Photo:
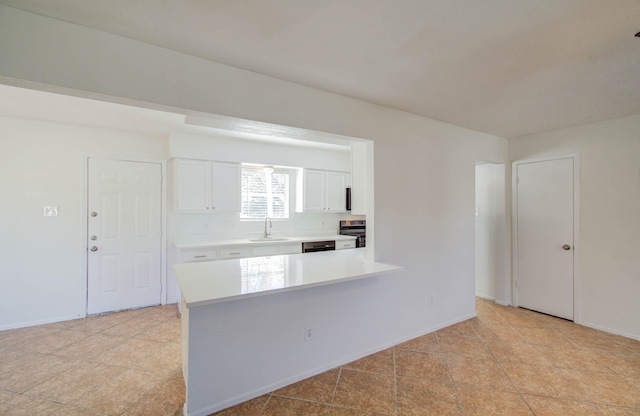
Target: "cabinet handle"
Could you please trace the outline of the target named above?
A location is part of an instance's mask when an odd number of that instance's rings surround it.
[[[208,256],[204,255],[196,255],[198,256],[194,256],[194,258],[205,258]]]
[[[239,255],[242,253],[238,252],[234,252],[236,253],[228,253],[231,255]]]

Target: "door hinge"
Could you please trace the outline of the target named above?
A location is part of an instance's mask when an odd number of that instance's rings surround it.
[[[519,176],[516,176],[516,184],[519,184]]]
[[[519,286],[518,280],[516,280],[515,283],[515,287],[518,288]]]

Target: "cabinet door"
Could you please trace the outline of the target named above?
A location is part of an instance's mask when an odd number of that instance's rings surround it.
[[[220,259],[242,258],[246,258],[251,257],[251,248],[247,247],[235,247],[227,248],[223,247],[218,250],[218,254]]]
[[[278,246],[274,245],[270,246],[252,247],[252,256],[254,257],[271,256],[278,254]]]
[[[346,212],[346,174],[339,172],[327,172],[326,175],[326,207],[328,211],[335,212]]]
[[[348,240],[336,241],[336,250],[355,248],[356,248],[356,243],[355,239],[351,239],[353,240]]]
[[[205,261],[209,261],[216,260],[217,256],[217,249],[194,249],[192,250],[180,250],[180,258],[182,263],[193,262]]]
[[[304,198],[304,212],[319,211],[325,211],[326,192],[325,183],[326,172],[313,170],[304,170],[304,184],[303,188]]]
[[[185,160],[176,160],[176,210],[183,212],[210,212],[211,204],[211,167],[210,162],[205,161]]]
[[[239,212],[241,209],[241,198],[240,194],[241,188],[241,168],[239,164],[231,163],[224,163],[214,162],[212,165],[212,194],[213,206],[216,211],[230,211]]]
[[[301,253],[302,251],[302,244],[300,243],[296,243],[294,244],[287,244],[279,245],[278,248],[278,253],[281,254],[294,254]]]

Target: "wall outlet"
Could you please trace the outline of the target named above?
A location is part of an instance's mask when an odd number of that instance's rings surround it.
[[[430,294],[429,296],[428,294],[428,303],[429,305],[433,305],[435,304],[436,296],[434,294]]]
[[[312,341],[313,339],[313,332],[311,328],[306,327],[304,330],[304,341],[307,342]]]
[[[44,216],[47,217],[54,217],[58,216],[58,207],[56,206],[44,206]]]
[[[203,227],[203,231],[205,231],[205,232],[209,230],[209,223],[207,222],[203,222],[202,227]]]

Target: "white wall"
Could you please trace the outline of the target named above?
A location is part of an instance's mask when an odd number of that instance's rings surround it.
[[[100,156],[122,158],[165,159],[168,138],[0,117],[0,188],[2,192],[0,208],[0,312],[0,329],[5,329],[84,316],[86,293],[86,271],[84,264],[86,249],[86,236],[82,233],[86,222],[84,211],[85,185],[85,156]],[[43,217],[44,205],[58,206],[59,217]]]
[[[485,298],[503,303],[505,296],[504,284],[506,280],[505,269],[506,247],[505,242],[506,230],[504,178],[505,174],[504,164],[483,164],[476,166],[476,234],[475,238],[476,244],[476,295]]]
[[[424,333],[475,314],[475,219],[474,214],[475,160],[504,163],[507,143],[504,139],[226,66],[126,39],[0,6],[0,74],[6,83],[19,83],[23,80],[143,102],[375,140],[375,256],[378,260],[405,266],[405,272],[372,279],[365,285],[337,285],[309,293],[304,306],[309,311],[333,310],[330,315],[315,313],[311,318],[328,339],[340,339],[344,359],[372,348]],[[275,338],[276,346],[293,351],[295,347]],[[428,294],[435,294],[435,304],[428,305]],[[350,289],[353,298],[339,295]],[[310,355],[310,351],[295,350],[296,354]]]
[[[580,218],[581,222],[581,263],[579,267],[581,286],[579,294],[583,324],[640,339],[640,303],[637,298],[640,291],[640,115],[628,117],[554,131],[520,138],[510,141],[510,159],[515,160],[579,152],[581,160]]]

